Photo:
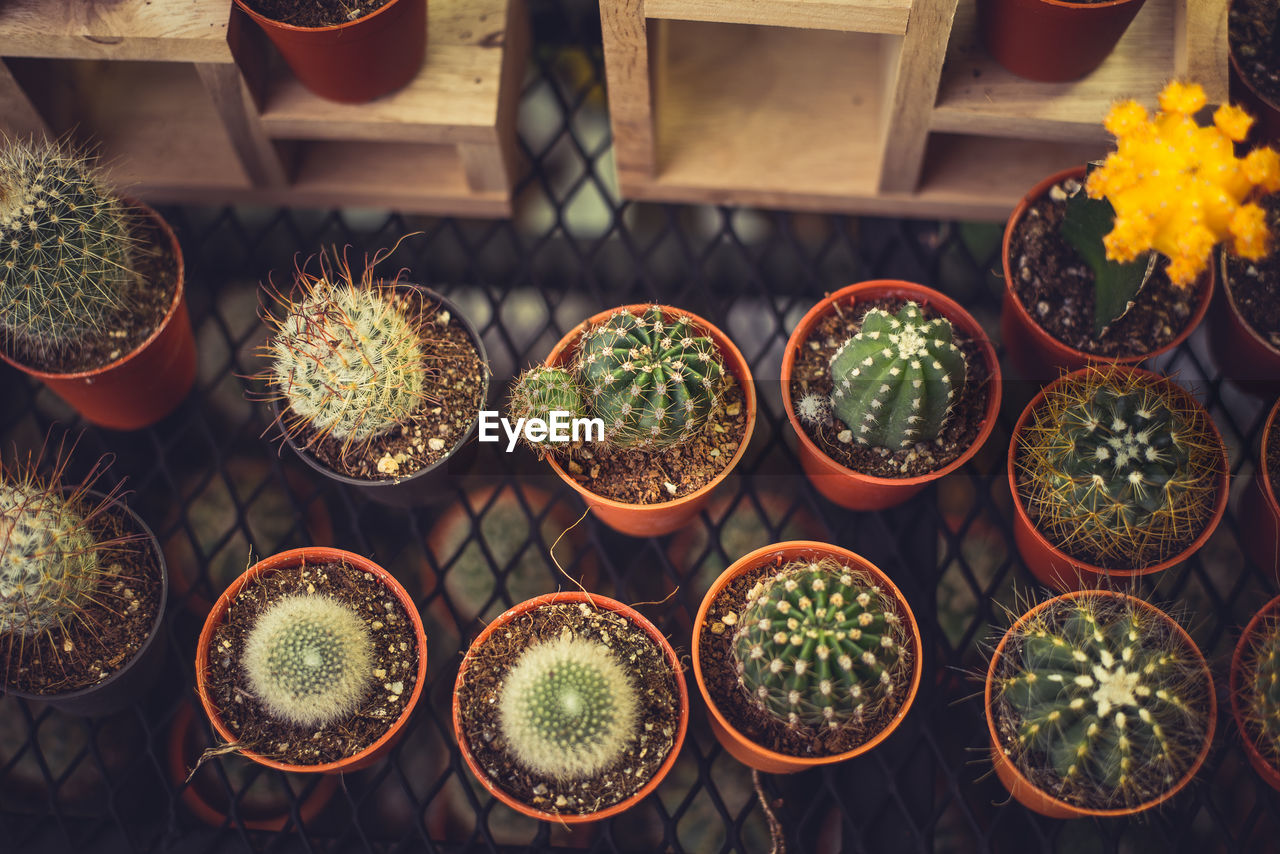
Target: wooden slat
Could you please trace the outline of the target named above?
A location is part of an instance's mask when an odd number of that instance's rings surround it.
[[[279,150],[266,132],[256,108],[252,94],[237,65],[196,63],[195,68],[209,95],[244,169],[252,183],[258,186],[285,186],[289,179],[287,168]]]
[[[0,56],[79,58],[105,58],[127,60],[227,63],[233,61],[226,40],[231,0],[3,0],[0,4]]]
[[[656,160],[650,69],[650,54],[643,0],[600,0],[600,8],[608,95],[615,159],[620,179],[646,179],[653,174]]]
[[[475,192],[500,192],[511,188],[501,148],[495,141],[491,143],[465,143],[458,146],[458,151],[464,170],[468,187]]]
[[[1228,78],[1227,15],[1229,0],[1175,0],[1175,69],[1178,77],[1199,82],[1204,86],[1210,103],[1225,103],[1228,99]]]
[[[905,32],[913,0],[746,0],[644,0],[644,13],[647,18],[729,23],[887,34],[901,34]]]
[[[0,59],[0,133],[15,138],[32,137],[36,139],[53,137],[45,120],[14,77],[5,62]]]

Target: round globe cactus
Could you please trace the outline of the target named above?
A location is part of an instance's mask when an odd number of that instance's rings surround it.
[[[564,368],[536,366],[520,374],[512,389],[508,411],[514,419],[539,419],[547,423],[551,422],[553,412],[567,413],[569,419],[586,417],[587,409],[577,379],[574,374]],[[565,449],[565,443],[532,443],[522,431],[521,438],[526,445],[540,451],[556,451]]]
[[[1261,620],[1255,630],[1241,642],[1243,653],[1241,659],[1242,671],[1240,675],[1241,687],[1238,706],[1242,719],[1244,737],[1253,741],[1261,755],[1274,766],[1280,766],[1280,621],[1272,614]]]

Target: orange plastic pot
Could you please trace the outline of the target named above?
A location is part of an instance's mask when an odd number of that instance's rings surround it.
[[[1249,762],[1261,778],[1274,789],[1280,790],[1280,771],[1275,764],[1263,756],[1246,726],[1245,710],[1243,706],[1244,698],[1252,689],[1247,683],[1248,676],[1245,672],[1245,660],[1254,637],[1268,619],[1275,620],[1280,613],[1280,596],[1268,602],[1252,618],[1243,631],[1233,653],[1229,676],[1230,702],[1232,714]]]
[[[68,373],[51,373],[30,368],[0,352],[0,358],[27,374],[38,379],[91,423],[118,430],[133,430],[148,426],[172,412],[186,397],[194,381],[196,370],[196,350],[185,297],[184,266],[181,248],[171,228],[154,210],[134,200],[125,200],[128,206],[142,211],[165,236],[176,262],[176,286],[172,303],[157,329],[134,350],[100,368]]]
[[[1185,328],[1168,343],[1148,353],[1114,358],[1095,356],[1066,345],[1045,331],[1032,317],[1013,290],[1013,270],[1009,254],[1015,229],[1032,204],[1047,193],[1056,184],[1069,178],[1084,179],[1087,167],[1079,166],[1049,176],[1033,187],[1019,203],[1008,220],[1004,233],[1002,247],[1002,261],[1005,284],[1002,306],[1001,327],[1002,339],[1010,358],[1025,378],[1043,383],[1055,379],[1062,373],[1076,370],[1090,364],[1124,364],[1135,365],[1173,349],[1189,337],[1208,312],[1214,286],[1214,273],[1212,264],[1196,285],[1200,293],[1200,299]]]
[[[1137,578],[1166,570],[1184,561],[1206,543],[1223,517],[1229,496],[1229,471],[1226,447],[1208,413],[1201,411],[1219,446],[1221,457],[1214,510],[1201,533],[1193,542],[1172,558],[1138,569],[1106,569],[1072,557],[1051,544],[1037,528],[1029,516],[1018,489],[1015,462],[1020,435],[1030,421],[1034,411],[1044,400],[1048,391],[1078,378],[1089,369],[1082,369],[1061,377],[1040,391],[1023,411],[1014,429],[1007,458],[1007,478],[1014,501],[1013,527],[1017,549],[1028,569],[1041,584],[1058,591],[1078,591],[1121,581],[1131,582]],[[1156,381],[1164,392],[1181,397],[1199,409],[1199,405],[1190,394],[1167,378],[1139,368],[1119,366],[1115,369],[1125,374],[1138,375]]]
[[[492,796],[507,806],[528,817],[564,825],[580,824],[598,821],[621,813],[634,806],[654,791],[676,762],[686,734],[689,712],[688,694],[679,659],[665,636],[644,616],[629,606],[607,597],[575,591],[568,591],[541,595],[518,604],[505,612],[486,626],[469,648],[460,666],[453,693],[452,716],[454,735],[462,756],[472,774]],[[494,632],[520,615],[547,605],[587,603],[594,607],[621,614],[641,629],[662,649],[675,677],[679,693],[679,724],[669,753],[651,779],[633,795],[605,809],[586,814],[559,814],[536,809],[516,799],[495,783],[475,759],[463,726],[460,696],[466,672],[473,659],[472,650],[481,647]]]
[[[334,774],[355,771],[370,765],[385,755],[402,736],[420,697],[426,677],[427,641],[417,606],[404,588],[391,574],[368,558],[341,549],[313,546],[285,551],[264,559],[253,565],[225,590],[214,604],[204,623],[197,645],[195,665],[197,692],[203,707],[218,736],[228,743],[234,743],[236,738],[227,727],[208,693],[209,649],[214,634],[235,598],[259,577],[271,572],[299,567],[304,564],[345,563],[374,576],[394,594],[404,608],[412,624],[417,640],[418,667],[412,694],[398,720],[375,742],[352,756],[337,761],[312,765],[296,765],[278,761],[246,749],[238,750],[239,755],[270,768],[288,772]]]
[[[727,369],[734,375],[742,392],[746,411],[746,425],[744,434],[735,453],[723,470],[709,483],[688,495],[657,504],[628,504],[598,495],[569,475],[553,456],[546,457],[555,473],[582,497],[597,518],[617,531],[634,536],[661,536],[682,527],[694,518],[707,503],[716,487],[723,482],[743,456],[752,436],[757,414],[757,397],[750,369],[741,352],[721,330],[696,314],[666,306],[658,306],[666,317],[687,317],[698,330],[712,339],[716,345]],[[545,362],[548,367],[564,366],[575,356],[578,338],[589,328],[605,321],[616,312],[625,310],[640,314],[654,306],[647,304],[631,304],[595,314],[578,324],[553,347]]]
[[[1249,141],[1255,144],[1270,144],[1280,139],[1280,107],[1257,89],[1243,70],[1236,56],[1232,40],[1228,34],[1226,39],[1228,51],[1228,90],[1230,102],[1245,109],[1256,121],[1250,130]],[[1236,0],[1231,0],[1227,19],[1234,15]]]
[[[1045,601],[1024,614],[1001,639],[992,655],[985,680],[984,707],[992,759],[997,776],[1015,800],[1034,812],[1056,819],[1069,819],[1090,817],[1107,818],[1133,815],[1158,806],[1176,795],[1193,779],[1205,761],[1211,748],[1217,721],[1217,704],[1212,682],[1212,674],[1199,648],[1181,626],[1161,610],[1140,599],[1116,592],[1093,590],[1067,593]],[[997,734],[993,710],[994,698],[993,687],[998,664],[1011,635],[1033,617],[1057,602],[1073,600],[1085,595],[1097,597],[1109,597],[1125,600],[1150,611],[1154,615],[1168,621],[1177,636],[1193,650],[1208,683],[1207,697],[1209,704],[1206,731],[1198,756],[1182,779],[1160,796],[1133,807],[1109,809],[1094,809],[1079,807],[1054,797],[1031,782],[1005,753]]]
[[[889,577],[873,564],[853,552],[830,544],[814,541],[788,541],[759,548],[738,559],[717,579],[704,597],[695,620],[692,641],[692,663],[696,683],[706,705],[712,732],[730,755],[747,766],[768,773],[793,773],[848,760],[867,752],[886,740],[907,716],[917,694],[923,667],[923,653],[918,624],[905,598]],[[719,594],[734,578],[775,561],[807,560],[828,556],[855,566],[866,572],[889,591],[902,608],[912,640],[913,664],[911,682],[906,698],[890,722],[872,738],[850,751],[823,757],[797,757],[762,747],[735,728],[718,707],[708,691],[703,674],[700,652],[700,641],[702,629]]]
[[[1062,82],[1080,79],[1097,68],[1109,55],[1143,5],[1144,0],[1114,0],[1098,3],[1063,2],[1059,0],[979,0],[978,7],[980,29],[984,43],[990,55],[1011,72],[1027,79],[1045,82]]]
[[[1280,350],[1270,344],[1244,318],[1234,297],[1225,252],[1220,255],[1223,283],[1221,291],[1214,300],[1210,316],[1209,339],[1211,353],[1223,377],[1248,393],[1268,397],[1280,394]]]
[[[790,336],[783,355],[781,381],[784,410],[798,440],[798,454],[805,473],[818,491],[834,503],[853,510],[877,510],[902,504],[931,483],[959,469],[980,450],[994,429],[1002,398],[1002,380],[998,358],[985,332],[975,319],[955,301],[934,290],[918,284],[897,280],[870,280],[845,287],[827,296],[806,313]],[[796,361],[813,328],[838,304],[845,308],[856,308],[857,303],[884,299],[912,300],[945,316],[955,328],[977,343],[988,371],[989,394],[980,432],[967,450],[946,466],[920,476],[903,478],[885,478],[866,475],[840,465],[821,450],[803,429],[795,412],[790,387]]]
[[[330,100],[346,103],[362,103],[401,88],[417,75],[423,64],[427,31],[426,0],[392,0],[373,12],[348,23],[324,27],[298,27],[270,19],[256,12],[243,0],[236,0],[236,5],[263,29],[301,83],[315,94]]]
[[[1267,456],[1280,428],[1280,399],[1271,408],[1263,429],[1257,468],[1239,499],[1237,512],[1244,549],[1253,561],[1265,572],[1280,580],[1280,501],[1278,501],[1277,484],[1273,483],[1266,465]]]

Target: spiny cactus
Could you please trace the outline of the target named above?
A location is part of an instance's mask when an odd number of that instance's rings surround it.
[[[1187,546],[1213,513],[1222,458],[1221,443],[1203,411],[1185,394],[1179,394],[1156,379],[1116,369],[1089,368],[1086,373],[1052,383],[1019,436],[1015,462],[1019,489],[1031,518],[1051,543],[1076,558],[1109,568],[1137,569],[1168,559]]]
[[[119,318],[136,305],[144,279],[131,267],[131,218],[127,207],[107,190],[90,160],[58,144],[9,141],[0,153],[0,324],[7,347],[39,360],[88,345],[106,343]]]
[[[510,671],[502,687],[499,702],[499,721],[502,732],[514,756],[529,769],[559,781],[588,777],[618,761],[633,738],[639,702],[634,684],[612,651],[602,643],[573,636],[566,631],[556,639],[541,642],[525,650]]]
[[[1004,749],[1018,768],[1059,799],[1084,807],[1132,808],[1161,796],[1186,776],[1202,747],[1206,731],[1211,678],[1195,647],[1178,633],[1171,618],[1151,605],[1131,597],[1091,592],[1077,597],[1059,597],[1037,612],[1018,621],[1006,639],[992,694],[1016,735]]]
[[[587,410],[576,377],[565,368],[536,366],[521,373],[512,389],[508,412],[514,418],[536,418],[550,423],[552,412],[567,412],[569,419],[587,417]],[[558,450],[555,444],[547,446],[530,442],[522,432],[522,440],[536,449],[548,448]]]
[[[1262,621],[1254,634],[1249,638],[1243,662],[1243,701],[1240,705],[1244,720],[1246,737],[1253,739],[1261,754],[1269,759],[1273,764],[1280,763],[1280,622],[1273,616]]]
[[[966,377],[966,358],[952,340],[952,326],[946,318],[925,319],[917,303],[909,302],[894,315],[876,307],[867,311],[859,332],[839,347],[829,364],[834,385],[831,402],[837,417],[849,427],[857,444],[894,449],[908,448],[920,441],[936,438],[942,431],[954,402],[963,391]]]
[[[6,482],[0,483],[0,596],[0,633],[12,632],[29,636],[67,622],[85,605],[100,575],[96,542],[82,516],[60,495],[34,482]]]
[[[245,644],[243,666],[253,692],[270,715],[298,726],[323,727],[355,712],[372,681],[372,637],[360,616],[346,605],[321,594],[301,594],[282,598],[268,608],[256,621]]]
[[[587,331],[582,337],[576,369],[595,415],[605,420],[606,440],[621,447],[666,448],[689,440],[703,426],[718,399],[725,371],[713,340],[696,334],[687,316],[668,321],[656,305],[638,317],[628,311],[619,311],[602,324]]]
[[[818,730],[863,725],[885,702],[904,696],[912,665],[908,631],[895,610],[893,600],[865,574],[827,556],[813,561],[791,561],[750,588],[732,640],[739,682],[754,704],[762,711],[794,727]]]

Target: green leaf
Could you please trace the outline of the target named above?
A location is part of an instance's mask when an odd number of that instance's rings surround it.
[[[1108,199],[1090,199],[1082,189],[1067,199],[1067,210],[1060,228],[1061,234],[1079,253],[1095,274],[1095,291],[1094,337],[1101,337],[1110,324],[1124,315],[1149,276],[1153,265],[1145,259],[1121,264],[1106,259],[1103,238],[1112,228],[1115,216],[1113,207]]]

